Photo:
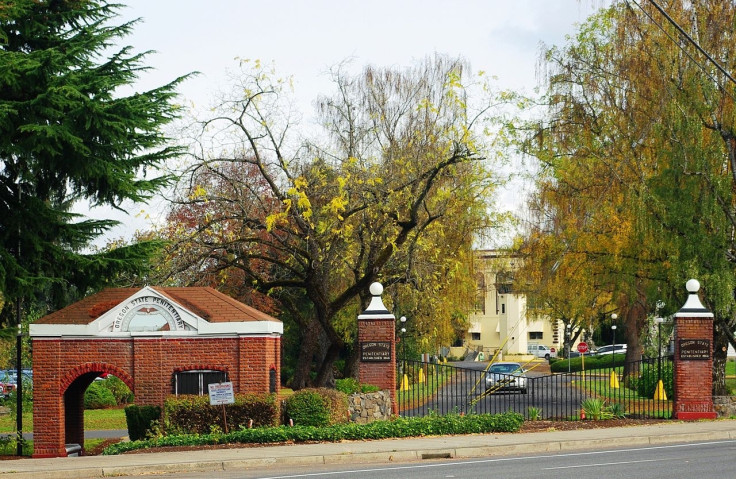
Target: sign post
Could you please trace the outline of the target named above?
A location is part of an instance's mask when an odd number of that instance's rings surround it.
[[[208,385],[210,405],[222,405],[224,428],[224,432],[228,434],[228,428],[226,416],[226,411],[225,404],[234,404],[234,394],[232,382],[222,382],[220,383],[212,383]]]
[[[585,354],[588,350],[588,347],[586,342],[581,342],[577,345],[577,349],[581,356],[581,363],[583,375],[583,380],[585,379],[584,370],[584,360]]]

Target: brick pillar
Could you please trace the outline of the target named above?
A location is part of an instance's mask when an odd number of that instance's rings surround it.
[[[34,419],[33,431],[34,435],[34,458],[66,457],[65,443],[64,406],[63,397],[59,390],[60,352],[60,343],[58,339],[41,340],[33,339],[33,361],[34,379],[33,383],[34,399],[33,403]]]
[[[711,419],[716,418],[712,396],[713,314],[704,308],[698,297],[699,284],[698,280],[690,279],[686,285],[689,295],[685,305],[675,314],[674,389],[674,403],[673,412],[675,418],[684,420]]]
[[[396,374],[395,317],[385,307],[381,298],[383,288],[380,283],[373,283],[370,287],[370,291],[373,297],[367,309],[358,316],[359,366],[359,382],[377,386],[383,390],[388,390],[391,396],[394,413],[398,414],[398,405],[396,399]]]

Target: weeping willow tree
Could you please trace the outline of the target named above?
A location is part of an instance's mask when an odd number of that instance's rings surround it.
[[[540,254],[547,259],[535,276],[546,281],[557,280],[572,286],[579,279],[610,295],[613,308],[606,307],[605,314],[614,310],[624,319],[629,360],[641,354],[640,335],[658,300],[667,303],[665,313],[676,311],[683,302],[685,281],[694,276],[702,282],[706,302],[716,315],[716,392],[723,390],[724,341],[733,343],[734,319],[734,196],[736,155],[733,112],[734,84],[687,39],[687,35],[720,62],[733,61],[736,43],[732,34],[736,12],[733,2],[712,1],[694,2],[674,0],[660,3],[674,24],[651,4],[619,2],[591,17],[564,47],[545,50],[543,61],[547,86],[545,118],[528,126],[524,150],[537,160],[540,170],[529,229],[523,245],[529,255]]]

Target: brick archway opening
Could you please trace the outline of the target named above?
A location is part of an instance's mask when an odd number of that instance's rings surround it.
[[[122,380],[133,393],[133,379],[121,369],[113,365],[96,363],[81,365],[69,372],[60,384],[62,388],[60,392],[63,400],[63,419],[66,445],[80,445],[80,455],[84,455],[84,413],[85,409],[84,398],[86,390],[97,378],[105,374],[111,374]]]

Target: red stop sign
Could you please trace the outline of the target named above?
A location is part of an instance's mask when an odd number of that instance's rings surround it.
[[[584,353],[588,351],[588,346],[586,342],[581,342],[577,345],[577,349],[579,353]]]

